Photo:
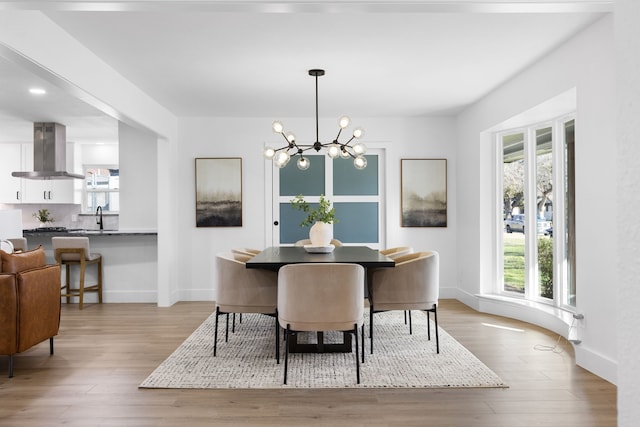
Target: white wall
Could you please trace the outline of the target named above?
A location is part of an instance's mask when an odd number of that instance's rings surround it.
[[[180,300],[213,300],[216,275],[214,261],[215,254],[236,247],[265,248],[266,213],[265,208],[265,167],[274,167],[261,156],[264,143],[280,144],[279,137],[271,132],[271,118],[240,119],[230,118],[180,119],[178,135],[181,147],[178,158],[172,159],[175,164],[172,174],[182,191],[176,193],[174,215],[181,248],[179,253],[181,269]],[[455,285],[456,269],[456,173],[454,120],[450,118],[420,118],[410,119],[388,118],[353,118],[353,122],[366,127],[367,142],[386,146],[386,188],[387,246],[409,245],[417,249],[432,249],[441,252],[441,286],[444,293]],[[243,178],[243,226],[226,228],[195,228],[195,178],[194,165],[196,157],[242,157]],[[448,228],[400,228],[400,158],[448,158]],[[312,138],[315,126],[313,119],[279,118],[301,138]],[[331,138],[336,127],[336,118],[320,119],[321,138]]]
[[[616,182],[615,171],[616,148],[615,129],[615,84],[612,16],[607,16],[594,24],[459,115],[458,130],[458,258],[466,260],[457,273],[461,299],[477,308],[481,306],[473,295],[493,287],[495,265],[492,253],[494,233],[492,227],[494,217],[492,140],[483,132],[543,102],[575,87],[577,92],[576,141],[576,186],[577,310],[585,316],[582,344],[576,347],[576,360],[578,364],[613,382],[616,378],[616,307],[617,283],[615,270],[608,268],[616,263],[615,219],[616,214],[615,195]]]
[[[157,180],[157,138],[147,132],[139,130],[120,122],[119,127],[119,145],[120,191],[120,204],[119,225],[120,229],[157,229],[158,225],[157,200],[159,190]]]
[[[618,328],[619,373],[618,378],[618,425],[622,427],[636,426],[640,417],[640,365],[637,358],[640,353],[640,342],[637,331],[640,320],[640,255],[640,223],[637,219],[640,208],[640,179],[639,172],[640,146],[638,142],[640,134],[640,31],[638,24],[640,13],[640,3],[636,0],[618,0],[616,4],[615,22],[617,55],[616,59],[618,92],[618,129],[617,134],[618,146],[617,169],[617,212],[616,223],[626,225],[618,228],[617,264],[612,264],[610,268],[619,271],[619,292],[617,316],[612,316]]]

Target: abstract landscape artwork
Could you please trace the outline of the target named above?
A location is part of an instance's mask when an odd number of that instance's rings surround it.
[[[447,159],[401,159],[401,227],[447,227]]]
[[[231,227],[242,226],[242,158],[195,158],[196,184],[196,227]]]

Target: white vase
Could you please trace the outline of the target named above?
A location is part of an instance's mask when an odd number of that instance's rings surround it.
[[[328,246],[333,238],[333,224],[330,224],[322,222],[316,222],[310,229],[309,237],[313,246]]]

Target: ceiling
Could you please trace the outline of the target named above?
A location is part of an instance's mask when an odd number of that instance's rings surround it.
[[[574,1],[564,8],[531,9],[531,2],[507,2],[512,8],[496,10],[496,2],[362,1],[287,1],[273,2],[240,0],[236,2],[210,1],[178,2],[174,1],[34,2],[49,18],[164,107],[179,117],[303,117],[315,114],[315,83],[306,70],[323,67],[327,74],[319,79],[319,116],[331,117],[349,113],[353,118],[444,115],[455,114],[493,90],[601,16],[601,12],[587,5],[593,2]],[[116,120],[79,100],[39,73],[40,78],[0,55],[0,142],[30,139],[33,121],[56,121],[67,126],[68,141],[88,142],[117,140]],[[26,91],[31,86],[45,87],[48,94],[36,97]],[[0,2],[0,9],[20,8],[17,2]],[[458,5],[455,9],[443,7],[447,3]],[[539,13],[547,10],[561,13]]]

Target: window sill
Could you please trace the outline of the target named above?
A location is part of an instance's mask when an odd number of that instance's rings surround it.
[[[538,302],[495,294],[477,294],[479,307],[479,311],[503,316],[513,318],[537,325],[555,332],[567,338],[568,331],[570,326],[574,321],[573,312],[565,309]]]

